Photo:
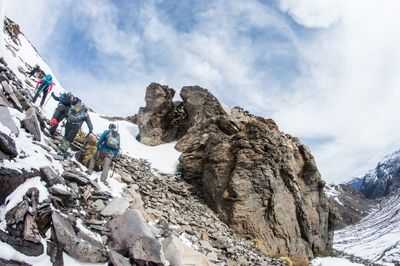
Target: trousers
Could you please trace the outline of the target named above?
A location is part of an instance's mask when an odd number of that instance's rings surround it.
[[[93,170],[97,159],[102,159],[102,168],[101,181],[105,182],[108,176],[108,172],[110,168],[112,161],[113,157],[114,157],[112,153],[107,151],[102,150],[98,150],[92,157],[89,164],[88,172],[91,174]]]

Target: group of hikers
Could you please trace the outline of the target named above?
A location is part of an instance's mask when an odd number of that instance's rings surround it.
[[[82,126],[83,122],[87,124],[89,131],[86,137],[93,133],[93,126],[88,112],[88,108],[84,105],[80,99],[69,92],[63,93],[57,96],[52,92],[50,97],[59,102],[49,123],[50,124],[49,133],[53,136],[56,134],[58,125],[65,119],[66,119],[64,136],[57,152],[57,154],[66,158],[68,157],[68,150],[71,144],[74,140]],[[95,166],[97,160],[102,160],[102,168],[101,181],[107,184],[108,171],[114,158],[120,153],[120,137],[116,125],[111,123],[106,131],[104,131],[97,142],[97,149],[90,161],[87,174],[91,175]],[[40,96],[42,97],[40,104],[41,109],[44,106],[46,97],[51,91],[54,84],[51,75],[47,74],[37,82],[35,93],[33,97],[34,104]],[[28,74],[29,78],[41,69],[36,65]]]

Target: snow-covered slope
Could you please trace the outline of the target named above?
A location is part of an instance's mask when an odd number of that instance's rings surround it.
[[[357,224],[335,232],[334,243],[334,248],[343,252],[367,259],[379,264],[392,265],[398,265],[400,258],[400,191],[397,191],[396,193],[380,204],[378,210],[372,213],[366,217]]]
[[[172,173],[175,171],[178,160],[179,154],[174,148],[174,143],[161,145],[156,147],[152,147],[141,144],[135,138],[138,132],[137,126],[131,123],[124,121],[115,121],[119,129],[121,137],[121,145],[122,153],[137,158],[142,158],[151,162],[153,167],[163,172]],[[36,80],[27,80],[25,75],[18,70],[22,68],[25,72],[29,70],[28,65],[32,67],[38,64],[45,73],[53,75],[55,84],[53,91],[58,94],[69,90],[62,86],[55,75],[47,64],[23,34],[19,34],[19,44],[14,43],[9,35],[4,35],[5,47],[1,47],[0,52],[0,57],[4,57],[8,65],[14,72],[20,80],[34,83]],[[110,122],[102,117],[97,113],[91,112],[90,116],[94,126],[94,134],[101,134],[108,126]],[[42,110],[46,117],[50,119],[58,103],[54,99],[50,98]],[[86,125],[82,128],[87,131]],[[19,113],[14,115],[18,117]],[[132,110],[133,114],[136,110]]]

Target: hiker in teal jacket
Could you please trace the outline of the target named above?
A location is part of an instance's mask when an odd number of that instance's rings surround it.
[[[116,128],[115,124],[111,123],[108,130],[105,130],[100,137],[99,141],[97,143],[97,150],[91,159],[89,165],[87,172],[90,176],[92,173],[97,159],[103,159],[102,168],[101,181],[107,184],[106,180],[108,176],[108,172],[111,165],[113,159],[119,154],[120,148],[120,136]]]

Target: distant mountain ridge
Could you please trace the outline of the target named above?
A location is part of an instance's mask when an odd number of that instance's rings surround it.
[[[348,184],[359,191],[364,194],[364,196],[370,199],[374,199],[384,197],[389,195],[400,188],[400,150],[399,150],[385,157],[383,161],[378,163],[375,168],[367,172],[364,176],[356,178],[349,182]]]

